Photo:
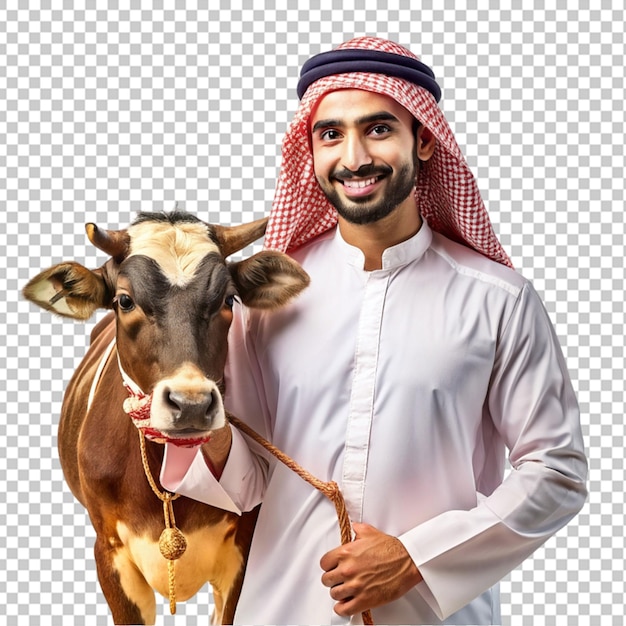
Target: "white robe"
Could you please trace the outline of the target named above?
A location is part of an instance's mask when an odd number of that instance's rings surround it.
[[[365,522],[402,540],[425,580],[399,600],[372,611],[376,624],[499,624],[498,581],[571,519],[585,503],[587,470],[576,400],[553,327],[533,287],[517,273],[439,235],[424,224],[415,237],[384,252],[382,270],[365,272],[363,254],[343,241],[335,229],[294,253],[311,277],[311,285],[295,302],[274,313],[239,310],[231,331],[226,406],[318,478],[339,483],[352,520]],[[360,623],[360,614],[349,621],[334,614],[329,590],[321,585],[320,557],[341,543],[334,505],[295,474],[251,445],[234,429],[234,442],[224,474],[218,484],[206,467],[201,455],[168,446],[162,481],[167,488],[231,510],[247,510],[263,500],[235,623],[250,624],[327,624]],[[503,482],[506,448],[510,450],[511,471]],[[177,460],[189,471],[174,470]]]

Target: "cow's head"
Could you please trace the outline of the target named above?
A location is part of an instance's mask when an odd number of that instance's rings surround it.
[[[309,278],[300,266],[284,254],[273,251],[264,251],[240,262],[227,262],[226,258],[263,235],[268,219],[234,227],[209,225],[186,213],[142,213],[127,230],[107,231],[88,223],[86,229],[90,241],[111,257],[101,268],[90,270],[75,262],[60,263],[36,276],[24,288],[25,297],[45,309],[75,319],[86,320],[99,308],[113,308],[117,319],[117,348],[122,368],[145,394],[151,394],[151,426],[172,438],[184,439],[222,427],[226,423],[222,401],[222,380],[227,352],[227,335],[236,301],[240,301],[250,307],[265,308],[280,307],[307,286]]]

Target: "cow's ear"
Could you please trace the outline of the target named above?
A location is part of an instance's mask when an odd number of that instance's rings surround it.
[[[23,290],[24,297],[42,308],[62,316],[80,320],[87,320],[99,308],[106,308],[109,304],[108,291],[101,270],[90,270],[75,262],[63,262],[43,271],[29,281]]]
[[[309,283],[309,277],[299,264],[285,254],[275,251],[262,251],[242,261],[228,264],[230,271],[243,303],[250,307],[267,309],[278,308],[300,293]]]

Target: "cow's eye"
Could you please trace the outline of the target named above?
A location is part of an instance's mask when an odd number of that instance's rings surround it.
[[[134,302],[131,297],[127,294],[120,294],[115,300],[122,311],[128,312],[134,309]]]
[[[232,309],[234,305],[234,303],[239,300],[238,299],[236,295],[233,294],[228,296],[225,299],[225,306],[230,309]]]

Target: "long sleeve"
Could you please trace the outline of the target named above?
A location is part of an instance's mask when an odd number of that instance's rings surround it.
[[[563,526],[579,511],[585,501],[587,465],[584,451],[577,404],[557,338],[545,311],[532,287],[528,284],[521,292],[516,308],[502,334],[484,413],[484,420],[490,420],[510,451],[511,471],[505,480],[489,496],[481,496],[477,506],[469,511],[453,510],[440,514],[400,536],[423,576],[426,584],[420,591],[440,620],[452,614],[506,575]]]

